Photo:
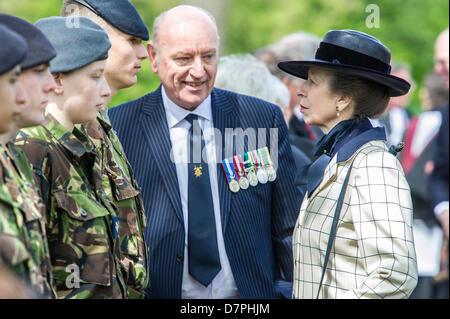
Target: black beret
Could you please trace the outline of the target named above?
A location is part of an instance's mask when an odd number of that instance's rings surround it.
[[[28,49],[26,41],[18,34],[6,26],[0,24],[0,74],[3,74],[9,71],[19,64],[25,59]]]
[[[108,58],[108,52],[111,46],[107,33],[98,25],[90,19],[83,17],[50,17],[38,20],[35,24],[47,37],[56,49],[57,55],[50,63],[50,70],[52,73],[67,72],[78,69],[96,61]]]
[[[0,23],[1,23],[7,26],[23,37],[27,43],[28,47],[28,51],[25,60],[21,64],[22,69],[28,69],[38,65],[50,62],[56,55],[56,50],[43,33],[35,26],[24,19],[5,14],[0,14]]]
[[[85,6],[115,27],[125,33],[142,39],[146,41],[149,40],[149,32],[145,24],[133,4],[126,0],[74,0],[77,2]]]

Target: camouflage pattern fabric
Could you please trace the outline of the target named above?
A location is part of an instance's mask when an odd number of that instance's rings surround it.
[[[102,175],[102,184],[106,194],[111,201],[117,206],[119,219],[118,235],[120,243],[119,248],[120,261],[130,298],[144,298],[143,290],[145,289],[148,283],[148,251],[144,237],[143,230],[146,225],[145,213],[140,190],[134,178],[132,169],[125,155],[123,148],[109,122],[106,111],[101,111],[96,120],[86,125],[86,130],[89,137],[94,144],[98,155],[100,159]]]
[[[76,127],[71,133],[50,114],[46,114],[46,120],[43,125],[19,131],[15,138],[15,144],[23,150],[33,167],[34,176],[44,202],[48,242],[58,298],[127,298],[124,280],[120,271],[118,255],[115,253],[119,238],[115,235],[117,227],[117,218],[114,207],[109,201],[103,191],[98,158],[87,137]]]
[[[34,291],[34,295],[44,298],[55,298],[55,293],[51,269],[49,251],[45,231],[45,225],[41,213],[42,205],[41,200],[33,186],[32,180],[24,177],[31,178],[30,170],[17,152],[14,156],[7,147],[0,146],[0,264],[5,265],[21,278]]]

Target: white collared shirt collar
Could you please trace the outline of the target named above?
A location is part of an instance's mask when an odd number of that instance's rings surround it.
[[[195,110],[191,111],[185,109],[179,106],[172,101],[167,95],[165,91],[164,86],[162,86],[162,96],[163,102],[166,112],[169,128],[170,129],[175,127],[190,114],[194,114],[198,116],[202,119],[207,119],[211,124],[212,120],[212,114],[211,95],[208,96]]]

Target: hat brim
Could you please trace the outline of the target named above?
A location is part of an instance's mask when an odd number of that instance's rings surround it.
[[[287,61],[278,63],[279,68],[287,73],[300,78],[307,79],[308,77],[308,71],[310,67],[320,67],[356,76],[372,81],[387,87],[388,91],[390,97],[400,96],[409,92],[410,84],[406,81],[397,77],[372,70],[354,66],[351,65],[339,64],[321,60],[307,60],[303,61]]]

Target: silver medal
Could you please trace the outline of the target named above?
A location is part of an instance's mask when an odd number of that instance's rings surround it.
[[[267,183],[268,179],[268,177],[266,172],[263,168],[259,167],[257,171],[257,175],[258,181],[262,184],[263,184]]]
[[[248,181],[251,186],[253,187],[257,186],[258,182],[258,179],[256,175],[253,171],[249,171],[247,174]]]
[[[268,180],[271,182],[273,182],[276,178],[277,177],[276,172],[273,166],[270,165],[266,167],[267,177],[268,175]]]
[[[239,183],[235,180],[234,179],[229,183],[229,187],[231,191],[235,193],[239,191],[240,189]]]
[[[239,184],[240,188],[245,190],[246,189],[249,187],[249,181],[246,177],[242,176],[239,180]]]

